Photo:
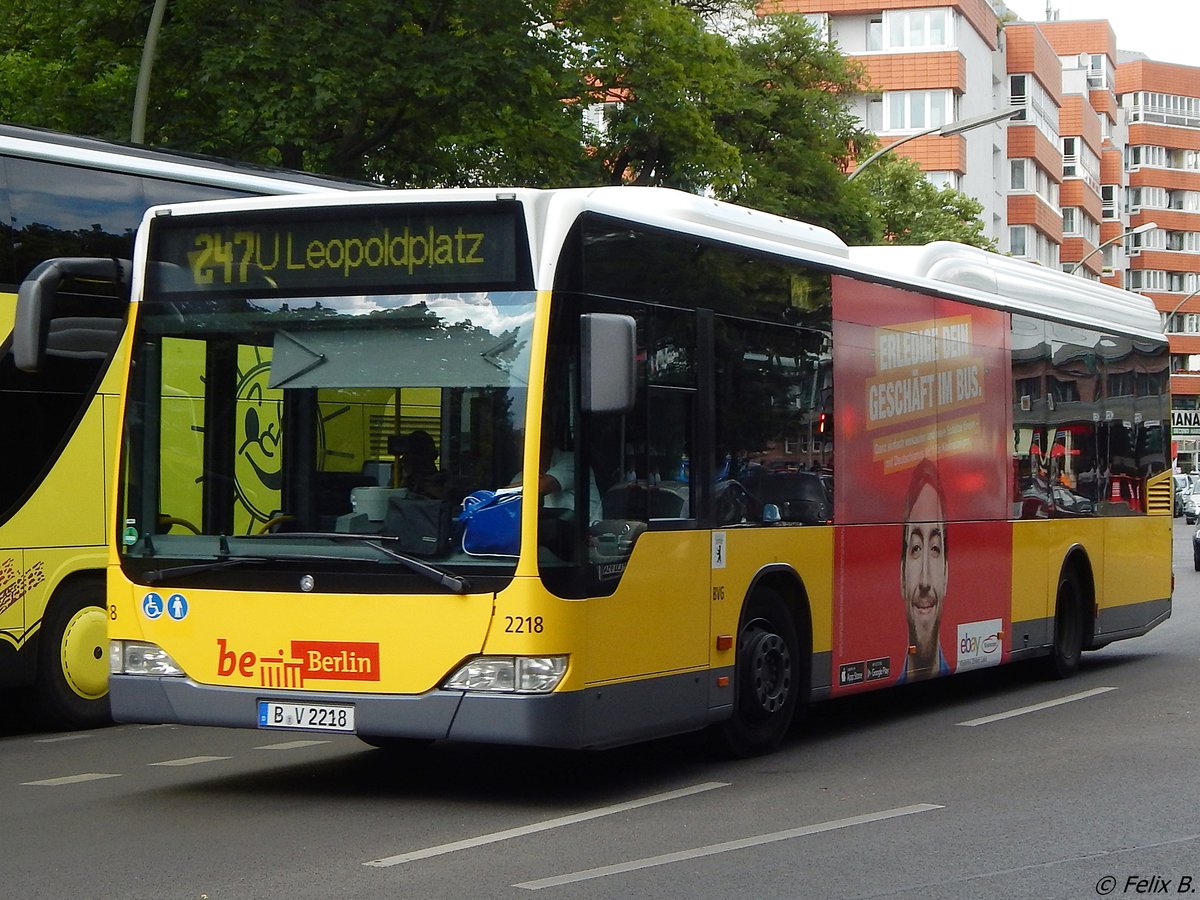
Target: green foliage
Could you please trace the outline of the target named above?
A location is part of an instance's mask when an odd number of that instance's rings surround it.
[[[951,240],[990,250],[996,250],[994,241],[984,236],[980,214],[984,207],[979,201],[950,187],[938,188],[926,180],[914,161],[891,152],[879,158],[855,180],[870,192],[875,211],[874,218],[882,224],[884,242],[908,245],[918,245],[937,240]]]
[[[842,100],[862,89],[863,70],[817,38],[801,18],[781,15],[758,20],[747,0],[413,0],[398,4],[367,0],[257,0],[253,3],[168,0],[152,75],[145,143],[403,186],[649,184],[705,193],[830,227],[851,244],[912,237],[925,212],[906,214],[858,179],[847,183],[842,170],[871,143]],[[0,0],[0,119],[116,139],[128,139],[135,87],[154,0]],[[908,184],[904,197],[931,205],[936,217],[971,214],[956,198],[927,195]],[[603,109],[603,128],[591,124]]]
[[[732,86],[730,102],[719,112],[718,123],[730,142],[742,149],[743,165],[736,182],[717,186],[718,196],[830,228],[850,244],[874,243],[881,234],[878,225],[872,221],[866,191],[845,179],[844,168],[872,139],[849,111],[843,98],[861,91],[865,76],[862,67],[819,38],[801,17],[778,15],[746,31],[736,45],[742,75]]]

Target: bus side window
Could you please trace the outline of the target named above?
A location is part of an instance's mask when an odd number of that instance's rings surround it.
[[[717,525],[804,524],[828,524],[834,519],[832,468],[833,425],[828,338],[820,332],[783,325],[756,324],[719,316],[716,321],[716,479],[713,517]]]
[[[680,312],[657,310],[638,316],[638,357],[645,360],[638,377],[637,401],[632,412],[625,417],[618,472],[605,474],[598,482],[612,481],[603,492],[602,509],[604,519],[641,521],[690,519],[695,516],[691,501],[691,459],[693,452],[696,379],[694,360],[695,335],[694,316]]]

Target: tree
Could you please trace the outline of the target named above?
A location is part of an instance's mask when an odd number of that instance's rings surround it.
[[[844,99],[862,90],[863,70],[820,39],[800,17],[776,14],[759,20],[747,0],[409,0],[402,4],[365,0],[257,0],[253,3],[215,4],[208,0],[169,0],[158,43],[146,125],[146,143],[408,187],[491,185],[556,186],[642,183],[702,192],[829,227],[851,243],[874,243],[886,230],[875,217],[888,209],[872,200],[861,178],[848,183],[842,171],[871,141],[848,110]],[[128,137],[134,91],[153,0],[73,0],[61,4],[0,0],[0,119],[117,139]],[[908,197],[946,215],[950,199],[920,195],[910,184]]]
[[[926,179],[915,162],[894,152],[879,158],[856,179],[855,183],[864,185],[871,195],[874,208],[874,218],[881,224],[883,242],[916,246],[937,240],[950,240],[995,251],[995,242],[983,233],[984,224],[979,217],[984,207],[979,201],[950,187],[938,188]]]
[[[873,243],[881,236],[878,224],[872,221],[869,197],[861,185],[846,180],[845,170],[850,160],[862,154],[875,141],[848,109],[846,98],[862,91],[866,75],[862,65],[841,55],[830,43],[819,38],[809,23],[798,16],[773,15],[745,30],[736,45],[742,70],[727,108],[717,115],[721,130],[730,142],[741,148],[744,162],[737,182],[717,187],[718,196],[830,228],[849,243]]]

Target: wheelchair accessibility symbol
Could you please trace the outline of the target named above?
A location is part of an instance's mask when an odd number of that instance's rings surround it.
[[[164,611],[163,599],[158,593],[150,592],[145,595],[142,602],[142,609],[147,618],[154,620],[160,618]]]

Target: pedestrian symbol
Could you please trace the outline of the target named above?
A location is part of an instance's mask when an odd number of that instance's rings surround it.
[[[173,620],[180,621],[184,619],[188,613],[188,602],[182,594],[174,594],[168,598],[166,609],[168,614]]]

